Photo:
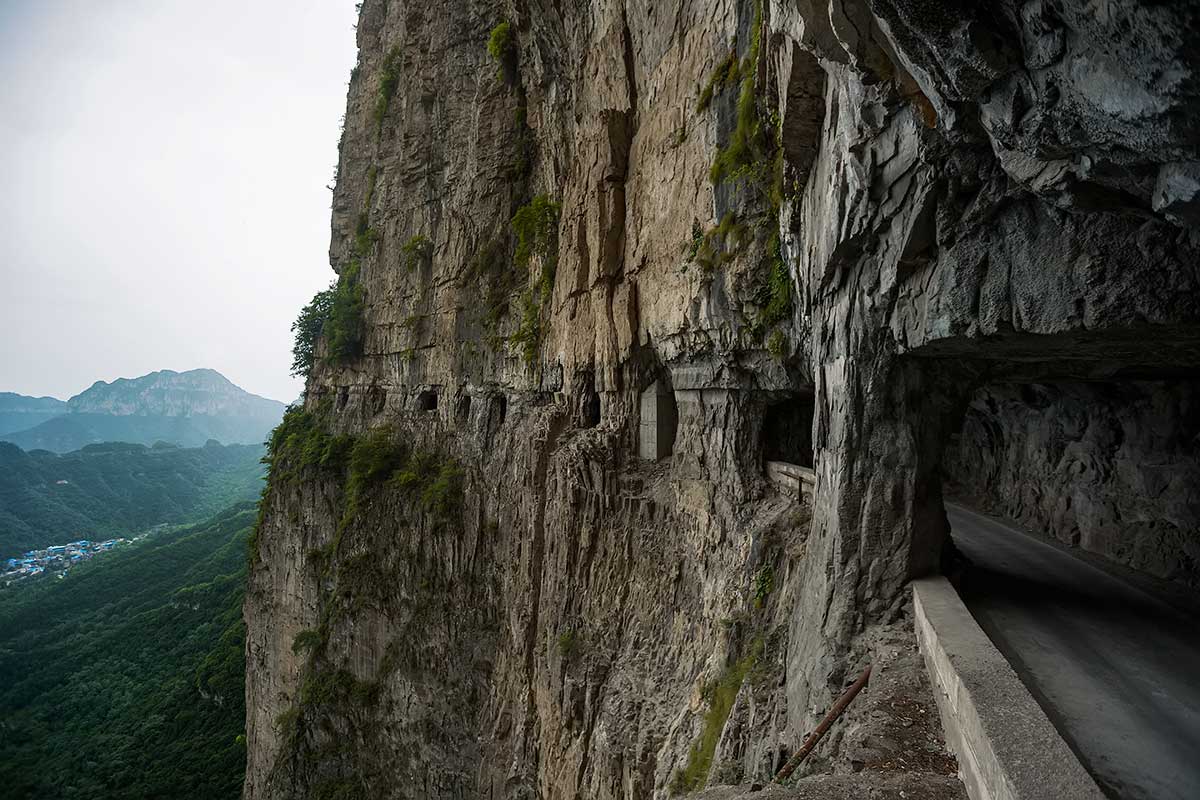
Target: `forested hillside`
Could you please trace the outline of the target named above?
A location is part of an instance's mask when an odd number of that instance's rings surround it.
[[[154,447],[126,444],[92,445],[62,456],[44,451],[25,452],[10,443],[0,442],[0,558],[13,556],[25,550],[79,539],[131,533],[161,523],[193,522],[203,519],[233,503],[257,497],[262,485],[261,445],[220,445],[213,443],[200,448]]]
[[[4,764],[4,798],[237,798],[244,770],[244,626],[241,616],[245,569],[245,540],[255,517],[254,505],[244,502],[197,526],[155,536],[140,544],[73,569],[68,577],[0,589],[0,764]]]

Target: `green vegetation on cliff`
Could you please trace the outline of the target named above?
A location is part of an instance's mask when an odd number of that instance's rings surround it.
[[[182,523],[198,521],[235,502],[252,500],[262,488],[262,445],[210,445],[199,448],[153,447],[114,443],[90,446],[61,456],[44,451],[24,452],[14,445],[0,442],[0,557],[14,556],[26,550],[79,539],[131,534],[161,523]]]
[[[495,26],[490,32],[487,47],[488,53],[499,66],[498,77],[510,83],[515,82],[518,74],[518,55],[515,38],[511,24],[507,21],[503,21]]]
[[[767,331],[777,324],[787,320],[792,310],[792,286],[779,235],[779,218],[783,197],[784,162],[781,141],[781,122],[776,112],[763,113],[764,87],[760,82],[761,38],[764,25],[762,1],[756,3],[750,41],[744,57],[739,60],[735,48],[716,66],[698,97],[697,107],[700,112],[708,111],[718,94],[737,87],[736,123],[723,147],[719,147],[710,169],[710,178],[713,184],[731,184],[740,191],[744,213],[740,216],[734,212],[725,213],[718,225],[692,242],[688,256],[707,270],[717,268],[741,254],[751,242],[759,243],[757,273],[760,283],[754,297],[759,309],[750,321],[749,330],[755,340],[762,341]],[[756,223],[753,237],[747,223],[751,219]]]
[[[375,125],[376,137],[380,133],[392,99],[399,85],[403,65],[401,50],[396,46],[388,52],[381,67],[376,99],[373,115]]]
[[[391,642],[371,675],[360,677],[362,665],[350,666],[326,648],[340,621],[370,609],[401,602],[410,610],[421,605],[437,575],[422,573],[418,584],[413,571],[420,570],[405,542],[393,539],[394,529],[379,525],[382,518],[391,526],[424,530],[436,536],[461,522],[463,503],[463,472],[454,457],[405,440],[393,427],[378,427],[354,436],[330,432],[329,406],[320,403],[314,410],[291,408],[272,438],[267,459],[270,465],[269,489],[263,509],[301,483],[323,481],[332,488],[338,525],[326,544],[307,553],[307,566],[322,577],[318,625],[295,635],[291,651],[306,658],[296,704],[280,713],[276,721],[285,754],[276,765],[304,763],[306,772],[323,776],[311,785],[309,796],[370,797],[370,775],[353,771],[346,765],[371,758],[370,750],[349,743],[368,741],[378,733],[378,716],[389,676],[400,666],[400,653]],[[355,731],[343,744],[326,741],[322,733],[333,719]],[[268,529],[259,528],[251,538],[251,563],[260,564],[259,546]],[[414,594],[396,593],[396,588],[405,584],[419,587]]]
[[[519,327],[510,338],[510,342],[518,347],[526,364],[533,364],[542,340],[542,309],[552,296],[558,257],[558,228],[561,206],[545,195],[538,195],[517,211],[512,220],[512,227],[517,239],[515,257],[516,267],[527,271],[533,258],[539,258],[541,268],[537,283],[527,289],[520,298],[521,316]]]
[[[0,764],[4,764],[4,796],[16,799],[56,797],[103,800],[161,797],[238,798],[244,770],[244,627],[240,613],[245,582],[244,540],[254,514],[252,504],[241,504],[198,526],[156,535],[146,541],[72,569],[68,578],[0,589]]]

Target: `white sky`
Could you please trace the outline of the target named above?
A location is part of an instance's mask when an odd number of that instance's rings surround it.
[[[355,56],[355,0],[0,0],[0,390],[66,398],[95,382],[169,369],[214,368],[248,391],[290,402],[303,386],[290,376],[291,323],[301,306],[334,277],[328,265],[330,191],[347,82]]]

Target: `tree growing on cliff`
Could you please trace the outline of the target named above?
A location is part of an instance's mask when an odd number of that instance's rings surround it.
[[[316,345],[332,307],[337,284],[331,284],[328,289],[318,292],[308,304],[304,306],[290,328],[294,336],[292,376],[306,377],[314,365]]]

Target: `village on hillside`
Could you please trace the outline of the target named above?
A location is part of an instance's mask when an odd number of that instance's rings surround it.
[[[97,542],[86,540],[79,540],[63,545],[50,546],[43,549],[27,551],[21,558],[9,558],[5,560],[2,573],[0,573],[0,585],[7,587],[16,582],[52,573],[61,579],[68,575],[70,568],[117,547],[144,538],[145,534],[131,538],[115,538]]]

